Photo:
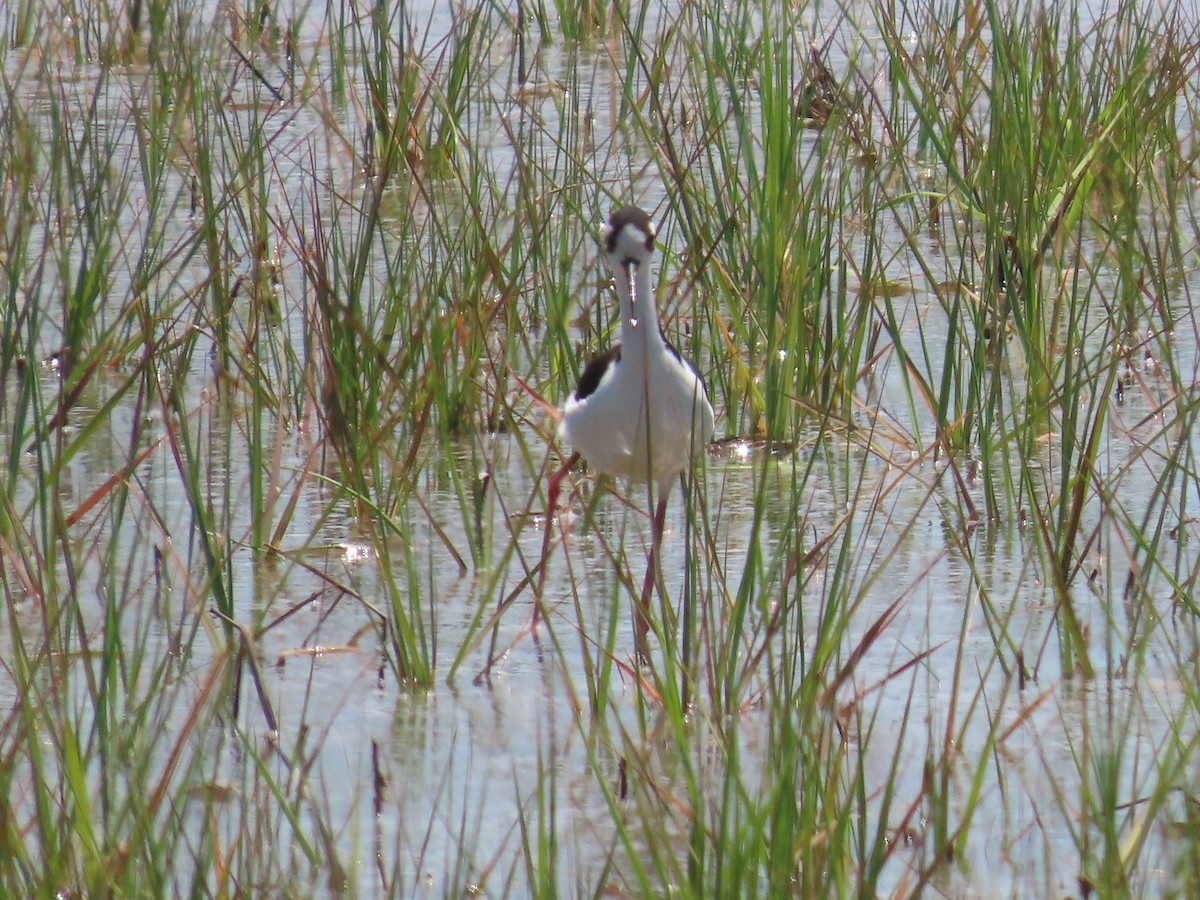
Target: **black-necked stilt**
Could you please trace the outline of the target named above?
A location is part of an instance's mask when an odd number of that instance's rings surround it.
[[[604,229],[604,256],[611,270],[620,304],[621,343],[593,358],[584,370],[575,391],[562,407],[559,436],[573,447],[573,453],[550,479],[548,494],[550,515],[556,508],[561,481],[581,455],[595,470],[632,481],[651,482],[657,502],[652,525],[652,542],[641,602],[636,615],[636,634],[639,652],[646,654],[647,615],[657,552],[662,539],[667,499],[674,481],[689,465],[692,457],[710,441],[714,431],[714,414],[701,380],[661,333],[652,286],[651,268],[656,234],[651,218],[640,208],[629,206],[615,210]]]

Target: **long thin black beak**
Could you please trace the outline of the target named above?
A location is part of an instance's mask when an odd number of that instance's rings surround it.
[[[636,271],[638,264],[632,260],[626,260],[623,264],[624,273],[627,281],[633,314],[630,320],[630,326],[635,329],[638,327],[639,321],[638,311],[639,309],[639,298],[637,295],[637,284]]]

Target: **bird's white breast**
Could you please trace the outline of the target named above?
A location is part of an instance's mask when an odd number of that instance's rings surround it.
[[[626,360],[612,363],[591,395],[581,398],[572,397],[564,407],[560,434],[571,445],[595,468],[613,475],[634,480],[668,481],[686,468],[692,455],[710,441],[714,428],[713,413],[695,373],[669,352],[643,366]]]

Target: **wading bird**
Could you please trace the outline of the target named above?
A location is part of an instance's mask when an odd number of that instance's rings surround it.
[[[573,448],[573,453],[550,478],[548,489],[549,515],[555,511],[562,480],[581,455],[595,470],[634,482],[650,482],[653,488],[652,540],[643,590],[635,621],[638,652],[647,656],[648,613],[657,555],[661,544],[668,496],[675,481],[714,434],[714,414],[700,377],[666,340],[661,332],[653,293],[651,268],[656,234],[651,218],[640,208],[629,206],[615,210],[604,228],[603,254],[611,271],[620,305],[620,343],[592,359],[584,370],[575,391],[562,407],[558,436]],[[549,522],[544,549],[548,549]]]

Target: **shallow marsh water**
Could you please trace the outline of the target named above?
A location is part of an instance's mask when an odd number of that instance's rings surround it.
[[[100,366],[72,407],[63,441],[86,433],[51,485],[62,510],[81,510],[68,566],[6,577],[11,628],[0,632],[0,658],[13,659],[63,606],[45,593],[71,598],[79,662],[39,689],[63,694],[86,726],[94,692],[86,645],[115,627],[153,666],[178,667],[153,735],[165,760],[228,657],[224,625],[210,617],[212,580],[203,574],[206,532],[222,550],[234,619],[259,629],[237,693],[240,708],[221,712],[192,778],[227,800],[176,812],[190,827],[240,833],[258,817],[259,851],[331,894],[347,883],[360,893],[522,895],[531,891],[526,826],[553,834],[552,883],[563,893],[671,891],[625,848],[663,847],[685,859],[696,819],[718,825],[727,766],[737,757],[739,790],[752,799],[777,778],[772,697],[786,657],[812,652],[826,615],[845,616],[838,660],[804,670],[828,689],[821,710],[860,772],[865,818],[886,786],[892,802],[884,828],[898,844],[877,889],[902,894],[932,862],[921,801],[939,776],[972,816],[956,859],[921,884],[949,896],[1060,895],[1079,889],[1081,771],[1113,761],[1123,793],[1111,802],[1134,807],[1161,775],[1155,764],[1195,741],[1193,604],[1197,526],[1186,504],[1194,485],[1158,494],[1163,477],[1193,479],[1195,468],[1162,462],[1195,435],[1196,408],[1176,388],[1196,384],[1198,330],[1189,310],[1197,268],[1181,270],[1171,335],[1140,322],[1147,349],[1131,355],[1120,403],[1110,408],[1097,457],[1105,488],[1081,512],[1094,539],[1069,590],[1097,677],[1063,672],[1056,618],[1061,612],[1035,531],[1036,497],[1011,500],[1012,515],[988,520],[978,452],[931,453],[932,417],[915,403],[902,361],[885,349],[857,381],[853,427],[816,416],[787,436],[792,454],[713,452],[671,504],[661,567],[667,595],[699,603],[694,704],[684,742],[653,696],[662,684],[635,678],[630,585],[640,586],[648,532],[641,490],[598,486],[582,473],[547,566],[539,630],[529,635],[534,592],[518,587],[540,556],[549,425],[525,392],[487,368],[475,376],[506,410],[505,427],[436,439],[406,424],[376,462],[384,474],[416,485],[393,510],[386,572],[362,510],[335,487],[343,477],[310,395],[289,395],[305,378],[280,377],[274,406],[244,387],[255,360],[233,358],[234,378],[213,374],[218,324],[190,304],[209,274],[204,260],[183,252],[165,263],[163,294],[138,269],[147,190],[135,177],[110,212],[127,241],[110,267],[109,293],[143,291],[165,323],[163,363],[141,390],[127,390],[142,350],[133,340]],[[462,129],[501,180],[519,180],[511,134],[527,128],[544,137],[547,185],[569,165],[553,154],[559,119],[580,114],[579,135],[595,152],[568,162],[589,175],[587,208],[607,208],[602,188],[662,213],[666,189],[617,119],[624,71],[611,43],[544,43],[535,55],[542,102],[519,104],[499,39],[492,53],[494,94],[465,102]],[[230,146],[238,146],[237,123],[272,135],[265,216],[281,231],[316,197],[353,236],[372,186],[353,154],[365,144],[363,71],[346,71],[352,100],[333,108],[269,105],[252,71],[231,64]],[[909,246],[905,223],[867,233],[845,222],[838,253],[855,262],[874,254],[887,262],[875,276],[899,289],[880,297],[905,335],[920,331],[933,385],[952,340],[935,286],[959,278],[964,260],[945,255],[972,226],[952,216]],[[52,120],[85,123],[114,154],[96,167],[137,172],[134,119],[154,81],[135,65],[123,72],[65,60],[54,85],[28,77],[26,56],[13,50],[5,66],[24,96]],[[250,288],[233,299],[232,326],[247,337],[271,329],[257,346],[279,374],[303,370],[318,352],[301,240],[292,236],[265,254],[241,253],[269,268],[280,314],[271,321]],[[392,578],[415,603],[436,670],[430,687],[399,683],[386,655],[373,608],[387,611]],[[52,279],[34,280],[46,303],[23,374],[8,374],[4,406],[19,409],[23,378],[38,379],[40,397],[57,398],[61,373],[50,360],[65,340]],[[529,324],[512,370],[549,389],[561,384],[540,357],[553,286],[533,272],[515,320]],[[318,842],[309,820],[290,821],[272,806],[271,783],[303,781],[344,869],[330,873],[298,845]],[[678,336],[699,328],[677,224],[664,220],[662,270]],[[562,254],[586,319],[608,321],[598,257],[581,227]],[[46,522],[38,454],[20,455],[9,506],[32,532]],[[1039,456],[993,462],[1035,474],[1009,483],[1060,494],[1058,435],[1049,427]],[[186,180],[170,170],[160,183],[176,194],[163,246],[198,244]],[[830,11],[808,20],[815,34],[843,34],[830,57],[873,40],[870,14],[852,24]],[[1146,888],[1170,883],[1172,830],[1159,822],[1147,841]],[[430,61],[457,25],[441,3],[412,11]],[[1133,601],[1122,602],[1122,584],[1141,567],[1137,534],[1173,534]],[[668,812],[616,821],[613,798],[631,777]],[[1098,320],[1105,317],[1106,245],[1080,241]],[[386,223],[363,290],[382,310],[392,276]],[[301,58],[326,59],[324,11],[312,8],[297,24]],[[87,510],[95,491],[129,465],[131,446],[150,451],[128,470],[124,503]],[[712,342],[697,357],[709,382],[728,387],[734,355]],[[456,204],[401,182],[381,196],[405,218],[409,204]],[[266,477],[271,554],[251,551],[260,478]],[[14,708],[28,687],[13,666],[0,671],[0,699]],[[691,775],[707,781],[713,809],[683,812]],[[737,676],[727,680],[716,647],[739,627]],[[732,437],[751,424],[715,397],[719,433]],[[414,300],[455,316],[456,299],[420,286]],[[496,627],[501,656],[489,666],[490,630],[479,626],[512,596]],[[1195,216],[1185,216],[1176,240],[1195,258]],[[829,293],[869,291],[842,267]],[[1080,352],[1098,354],[1113,332],[1096,326]],[[864,77],[885,104],[889,83],[881,73]],[[34,249],[52,243],[50,224],[26,238]],[[30,442],[2,417],[7,447]],[[790,633],[771,631],[778,609],[788,609]],[[179,431],[189,433],[194,457],[180,461]],[[18,816],[31,814],[27,789],[13,801]],[[135,696],[139,673],[126,672],[122,687]],[[730,619],[744,592],[746,620]],[[605,662],[616,667],[592,696]],[[1190,175],[1179,203],[1195,201]]]

